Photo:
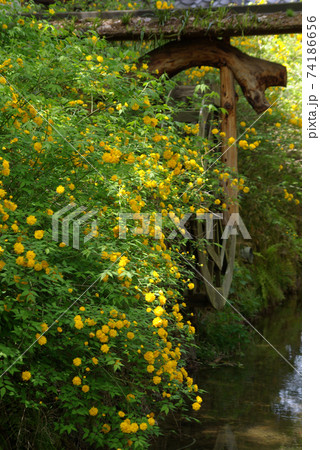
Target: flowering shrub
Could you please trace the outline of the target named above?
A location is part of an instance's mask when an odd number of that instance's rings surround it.
[[[175,241],[167,238],[188,212],[220,212],[225,209],[221,181],[230,178],[241,194],[250,192],[244,177],[237,177],[216,158],[221,135],[218,124],[211,130],[218,148],[213,152],[211,141],[198,137],[199,127],[173,121],[173,109],[162,101],[175,83],[162,77],[159,81],[148,74],[147,67],[132,63],[149,44],[144,42],[140,46],[111,44],[89,31],[79,38],[73,29],[58,30],[44,21],[6,16],[0,18],[0,89],[1,131],[0,154],[0,227],[1,237],[0,258],[1,296],[0,303],[2,376],[0,385],[1,407],[5,414],[4,424],[25,446],[29,428],[35,433],[33,422],[39,420],[49,424],[45,432],[56,445],[66,445],[68,435],[90,446],[114,448],[147,448],[151,439],[159,434],[159,422],[162,416],[177,410],[200,410],[202,400],[197,386],[186,370],[186,358],[194,342],[195,329],[187,313],[183,293],[194,288],[193,274],[185,263],[186,259],[194,262],[194,256],[187,249],[182,227]],[[87,225],[81,232],[81,247],[78,251],[70,245],[74,236],[70,231],[69,242],[52,240],[52,215],[72,202],[87,207],[82,216],[95,209],[98,226],[89,242],[82,242],[92,229]],[[243,151],[255,151],[261,144],[252,127],[239,145]],[[141,226],[141,215],[145,212],[150,214],[150,223],[142,232],[132,231]],[[124,227],[118,219],[123,212],[136,214]],[[156,220],[156,212],[162,212],[162,231]],[[199,74],[213,72],[199,68]],[[214,162],[214,170],[205,171]],[[120,239],[124,231],[127,239]]]
[[[7,409],[8,425],[14,431],[24,410],[41,414],[65,440],[66,433],[73,433],[93,446],[146,448],[151,437],[159,433],[159,417],[184,406],[188,402],[197,411],[201,404],[198,388],[185,368],[186,355],[193,344],[194,327],[184,311],[186,306],[182,292],[190,287],[192,274],[183,263],[180,254],[184,247],[184,237],[168,242],[167,237],[186,212],[208,208],[211,193],[202,193],[200,179],[209,180],[216,196],[221,196],[218,174],[200,177],[204,170],[198,147],[210,145],[195,135],[184,135],[183,125],[173,122],[171,109],[161,101],[161,93],[168,91],[165,80],[154,80],[145,69],[130,64],[134,77],[126,75],[130,59],[137,58],[133,47],[114,47],[90,33],[82,40],[63,30],[58,31],[34,19],[18,19],[6,16],[1,24],[1,156],[1,250],[0,259],[2,294],[0,303],[2,333],[1,348],[3,376],[1,382],[2,407]],[[77,250],[67,242],[52,240],[52,214],[72,202],[97,212],[98,227],[92,240]],[[118,239],[122,230],[118,218],[120,212],[136,213],[135,220],[128,222],[127,239]],[[147,211],[152,215],[147,234],[135,234],[131,231],[140,224],[139,213]],[[155,239],[157,228],[154,212],[163,213],[163,227],[159,239]],[[91,229],[83,226],[81,242]],[[194,181],[198,188],[190,189]]]

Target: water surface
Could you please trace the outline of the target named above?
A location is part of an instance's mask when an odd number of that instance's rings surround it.
[[[260,449],[264,450],[279,449],[301,449],[301,376],[285,362],[270,346],[257,335],[253,342],[245,350],[245,354],[240,360],[240,367],[201,367],[193,375],[197,384],[207,391],[203,396],[203,407],[195,415],[201,423],[185,423],[180,426],[170,427],[154,448],[160,450],[180,450],[184,449],[199,450],[217,450],[221,449],[234,450]],[[259,321],[256,327],[290,362],[301,373],[301,303],[295,298],[286,301],[285,305],[279,308],[267,317]]]

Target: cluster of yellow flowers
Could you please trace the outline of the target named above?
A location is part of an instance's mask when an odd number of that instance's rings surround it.
[[[8,161],[4,159],[2,161],[2,169],[1,171],[2,175],[7,176],[11,175],[10,174],[10,166],[9,161]]]
[[[139,426],[136,422],[130,422],[132,421],[128,418],[126,419],[120,424],[120,428],[122,432],[127,434],[136,433],[139,429],[143,431],[147,429],[148,428],[148,424],[152,427],[155,423],[155,421],[152,416],[148,420],[147,418],[148,423],[146,422],[142,422]]]
[[[298,199],[294,199],[294,196],[293,194],[288,193],[287,189],[282,190],[284,191],[284,198],[289,202],[293,201],[294,200],[295,204],[298,205],[300,204],[300,201]]]
[[[143,120],[144,124],[149,125],[153,126],[151,127],[156,127],[159,121],[158,120],[158,119],[150,117],[147,115],[143,117]]]
[[[39,333],[37,333],[36,336],[37,341],[40,346],[41,344],[41,346],[46,344],[47,342],[47,338],[45,336],[41,336],[41,334]]]
[[[172,4],[168,4],[167,1],[163,1],[163,2],[159,0],[157,1],[156,2],[156,8],[160,10],[164,10],[173,9],[174,7],[174,5]]]
[[[172,388],[174,388],[176,383],[181,384],[185,379],[189,392],[197,392],[198,388],[197,385],[193,384],[193,380],[188,374],[184,367],[178,367],[181,356],[180,344],[173,348],[172,343],[168,341],[168,332],[164,329],[169,325],[170,315],[164,307],[167,302],[166,298],[160,290],[160,295],[150,292],[145,292],[144,297],[148,304],[160,303],[152,308],[148,307],[146,312],[152,312],[155,319],[151,318],[153,327],[157,329],[157,333],[160,340],[157,345],[159,349],[153,350],[148,350],[143,353],[144,345],[141,345],[137,350],[137,354],[141,354],[146,364],[146,372],[151,375],[151,379],[154,385],[160,385],[163,383],[168,383],[168,389],[172,383]],[[111,356],[120,343],[115,343],[112,338],[123,339],[124,348],[128,345],[125,343],[135,338],[138,324],[135,322],[131,323],[126,317],[126,314],[120,312],[113,308],[109,313],[110,318],[95,331],[89,331],[89,339],[98,339],[101,343],[100,351],[103,353],[111,352]],[[147,421],[143,421],[138,427],[126,418],[120,425],[121,430],[125,433],[136,433],[139,429],[143,430],[147,428],[147,423],[152,426],[155,422],[152,415]],[[179,304],[175,303],[172,308],[172,316],[176,319],[177,323],[182,323],[183,318],[181,313]],[[77,374],[72,380],[72,384],[76,386],[81,386],[84,393],[88,392],[89,388],[87,384],[82,386],[82,378]],[[82,329],[85,324],[91,326],[90,320],[86,319],[82,320],[78,314],[74,319],[75,325],[78,329]],[[119,260],[118,265],[125,266],[130,262],[126,256],[122,256]],[[78,357],[73,359],[73,365],[79,368],[83,365],[82,359]],[[118,254],[109,254],[105,252],[104,257],[109,259],[113,259],[119,256]],[[90,415],[97,415],[98,411],[96,407],[92,407],[89,412]],[[198,406],[193,407],[199,409],[202,401],[201,397],[197,396],[196,402]],[[95,366],[99,363],[99,359],[95,357],[91,357],[92,362]],[[129,402],[136,397],[132,394],[128,394],[127,398]],[[126,330],[132,326],[136,329],[135,333]],[[124,417],[126,414],[119,410],[119,417]],[[163,391],[163,396],[170,397],[170,393]],[[190,322],[187,322],[192,332],[195,332]],[[86,366],[83,370],[90,373],[90,368]],[[83,313],[86,308],[82,306],[79,308]],[[173,295],[173,291],[169,290],[167,295]],[[153,276],[156,277],[157,273],[153,271]],[[161,350],[160,342],[164,343]],[[191,282],[189,287],[192,288]],[[186,306],[183,302],[182,306]],[[81,326],[77,325],[81,322]],[[84,345],[88,345],[87,341]]]
[[[212,73],[214,73],[216,69],[210,66],[202,66],[200,67],[196,67],[191,69],[187,69],[185,72],[185,73],[190,81],[195,81],[193,80],[198,79],[197,82],[198,83],[200,79],[204,78],[207,74]]]
[[[196,125],[192,127],[193,126],[185,125],[184,127],[184,131],[188,134],[192,134],[197,135],[199,132],[199,124],[196,124]]]

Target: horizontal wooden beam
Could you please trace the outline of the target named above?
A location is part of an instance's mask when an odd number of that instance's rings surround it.
[[[45,18],[58,28],[64,27],[65,23],[71,19],[75,20],[75,28],[83,31],[94,30],[100,35],[110,40],[133,40],[161,38],[168,39],[210,37],[222,37],[298,33],[302,33],[302,22],[301,3],[294,3],[285,5],[272,5],[272,9],[266,5],[247,7],[240,7],[193,10],[174,10],[162,11],[162,17],[156,11],[150,10],[130,11],[74,12],[58,13],[51,17],[46,14],[23,14],[27,16],[32,15],[39,19]]]

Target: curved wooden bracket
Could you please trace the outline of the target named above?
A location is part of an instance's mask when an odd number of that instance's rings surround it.
[[[232,71],[246,98],[257,113],[261,113],[271,106],[265,98],[265,90],[271,86],[286,86],[287,78],[286,68],[280,64],[253,57],[242,52],[229,44],[217,39],[208,39],[200,38],[198,39],[176,41],[168,43],[144,55],[139,61],[140,63],[147,62],[150,72],[160,76],[165,73],[171,77],[188,68],[204,65],[218,67],[228,66]]]

